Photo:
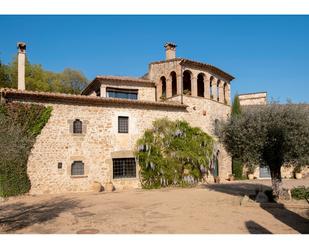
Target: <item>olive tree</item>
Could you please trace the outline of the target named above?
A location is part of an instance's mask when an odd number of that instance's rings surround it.
[[[281,192],[281,166],[291,164],[298,167],[304,166],[309,163],[309,106],[304,104],[294,104],[290,103],[283,105],[276,103],[272,103],[264,106],[249,106],[242,109],[241,115],[233,115],[226,121],[220,123],[220,139],[230,154],[234,157],[239,158],[245,163],[250,166],[264,163],[269,166],[271,174],[273,193],[277,198]]]

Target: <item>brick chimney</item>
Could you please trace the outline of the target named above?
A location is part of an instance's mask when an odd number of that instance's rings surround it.
[[[18,42],[17,44],[18,52],[18,90],[25,90],[25,59],[26,47],[26,43],[22,42]]]
[[[175,59],[176,57],[176,44],[172,43],[167,43],[164,45],[166,52],[166,60]]]

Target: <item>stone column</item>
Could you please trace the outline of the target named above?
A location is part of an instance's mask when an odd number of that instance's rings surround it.
[[[231,104],[230,95],[230,83],[227,82],[226,89],[226,96],[227,104],[230,105]]]
[[[172,97],[172,81],[170,77],[166,79],[166,98],[168,98]]]
[[[181,87],[182,81],[182,75],[181,74],[177,74],[176,76],[177,82],[177,95],[181,95],[182,85]]]
[[[219,102],[224,103],[224,94],[223,90],[225,90],[223,88],[224,82],[220,81],[219,86]]]
[[[204,97],[209,99],[210,97],[210,82],[209,77],[205,76],[204,77]]]
[[[192,96],[196,97],[197,95],[197,77],[194,75],[192,75],[191,78],[191,96]]]
[[[218,80],[214,78],[213,77],[212,84],[212,90],[213,100],[217,101],[217,82]]]

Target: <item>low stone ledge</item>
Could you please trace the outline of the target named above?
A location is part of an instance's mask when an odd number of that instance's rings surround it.
[[[86,178],[89,176],[85,175],[83,176],[70,176],[71,179],[77,179],[82,178]]]

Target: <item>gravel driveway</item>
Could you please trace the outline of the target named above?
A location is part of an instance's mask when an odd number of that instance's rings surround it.
[[[260,188],[267,188],[270,184],[270,180],[256,180],[252,181],[240,181],[227,184],[218,184],[204,185],[194,188],[181,189],[177,188],[171,188],[156,190],[133,190],[124,192],[104,193],[80,193],[56,195],[25,196],[12,198],[5,202],[0,204],[0,232],[5,233],[133,233],[220,233],[281,233],[285,234],[294,233],[309,233],[309,213],[308,208],[289,208],[285,207],[279,208],[269,208],[261,206],[241,206],[240,202],[244,194],[249,194]],[[284,180],[284,186],[309,185],[309,179],[304,180]]]

